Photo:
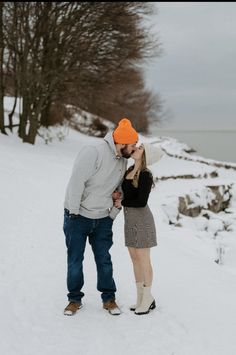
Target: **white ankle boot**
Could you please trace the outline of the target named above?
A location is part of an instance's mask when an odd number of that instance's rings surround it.
[[[130,306],[130,310],[132,311],[135,311],[137,307],[138,308],[141,304],[143,295],[143,282],[136,282],[137,296],[137,301],[135,305]]]
[[[140,315],[150,313],[148,312],[156,307],[154,298],[153,297],[151,294],[151,287],[148,287],[144,286],[143,289],[143,295],[141,304],[139,307],[135,309],[135,314]]]

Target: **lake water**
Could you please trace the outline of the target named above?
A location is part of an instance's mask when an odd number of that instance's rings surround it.
[[[196,150],[198,154],[204,157],[217,160],[231,162],[236,162],[236,130],[225,130],[219,131],[209,130],[193,130],[195,131],[187,130],[168,130],[158,129],[154,128],[150,133],[153,135],[163,136],[167,136],[175,138],[182,142],[186,143],[190,147]]]

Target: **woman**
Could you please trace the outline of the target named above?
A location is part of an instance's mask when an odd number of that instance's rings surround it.
[[[134,274],[136,282],[137,294],[137,303],[129,308],[138,315],[145,314],[156,307],[154,298],[151,293],[151,289],[153,274],[150,258],[150,248],[157,245],[155,225],[153,216],[147,204],[150,192],[153,185],[153,177],[151,171],[146,167],[161,159],[163,152],[160,148],[155,147],[149,144],[144,143],[138,147],[130,157],[134,159],[135,163],[126,171],[122,185],[123,195],[123,200],[116,200],[116,207],[124,206],[125,234],[125,244],[128,248],[133,265]]]

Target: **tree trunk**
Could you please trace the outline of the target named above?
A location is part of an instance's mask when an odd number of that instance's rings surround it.
[[[4,94],[3,75],[4,75],[3,68],[4,49],[3,32],[3,10],[4,2],[0,2],[0,129],[1,133],[6,134],[5,128],[4,115]]]
[[[50,125],[49,120],[49,115],[50,111],[51,103],[48,103],[44,108],[42,111],[41,117],[41,121],[40,121],[42,126],[47,127]]]
[[[8,116],[9,118],[9,128],[11,131],[12,133],[13,125],[13,119],[12,119],[15,112],[15,110],[17,102],[17,92],[15,92],[15,95],[14,102],[12,110]]]
[[[20,138],[24,141],[24,140],[26,136],[26,131],[27,123],[29,116],[29,101],[27,97],[27,93],[26,92],[23,96],[23,106],[22,113],[20,113],[20,120],[18,134]]]

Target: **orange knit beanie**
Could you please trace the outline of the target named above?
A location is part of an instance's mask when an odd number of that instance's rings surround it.
[[[113,134],[114,142],[118,144],[133,144],[137,142],[138,140],[138,134],[132,126],[131,122],[126,118],[124,118],[119,121],[118,126],[114,131]]]

